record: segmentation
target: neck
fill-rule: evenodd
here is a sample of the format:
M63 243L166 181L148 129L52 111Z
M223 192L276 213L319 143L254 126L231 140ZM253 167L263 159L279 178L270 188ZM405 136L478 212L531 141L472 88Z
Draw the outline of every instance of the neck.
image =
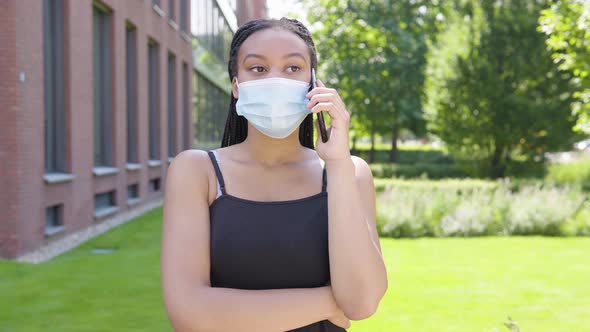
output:
M299 137L299 129L297 129L289 136L283 139L278 139L272 138L261 133L248 123L248 134L246 139L241 143L248 154L248 158L265 166L278 166L284 164L300 161L304 159L305 147L300 144Z

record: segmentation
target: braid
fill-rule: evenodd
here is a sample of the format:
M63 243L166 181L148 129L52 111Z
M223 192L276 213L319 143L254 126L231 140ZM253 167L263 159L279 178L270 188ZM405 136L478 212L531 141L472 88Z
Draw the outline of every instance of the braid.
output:
M296 34L307 44L311 59L311 67L317 69L317 56L315 46L310 32L302 23L297 20L283 17L279 20L275 19L260 19L247 22L238 29L233 37L230 47L230 51L228 65L228 71L230 82L237 73L237 60L239 49L245 40L256 31L271 28L278 28L287 30ZM243 142L247 136L247 131L248 127L246 118L237 114L236 107L237 100L231 93L229 110L222 140L221 147L225 147ZM314 149L313 134L313 114L309 114L303 121L299 128L299 138L301 145L309 148Z

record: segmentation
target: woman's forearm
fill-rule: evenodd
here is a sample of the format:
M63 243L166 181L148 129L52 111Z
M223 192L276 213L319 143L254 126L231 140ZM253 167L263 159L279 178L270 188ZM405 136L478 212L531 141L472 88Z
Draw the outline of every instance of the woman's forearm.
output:
M178 310L174 326L177 332L199 331L210 332L244 331L276 332L285 331L308 325L312 323L330 318L338 308L332 294L331 286L313 288L278 289L264 290L246 290L227 288L203 287L186 296L183 308Z
M386 269L379 248L379 244L374 242L365 216L362 210L360 195L355 176L355 164L349 159L338 162L327 164L329 203L329 245L331 284L338 305L350 319L356 320L363 319L373 314L387 287Z

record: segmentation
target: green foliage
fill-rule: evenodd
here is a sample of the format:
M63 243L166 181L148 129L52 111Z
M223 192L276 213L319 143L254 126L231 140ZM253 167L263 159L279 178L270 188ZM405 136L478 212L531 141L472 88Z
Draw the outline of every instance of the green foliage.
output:
M586 157L573 162L565 163L553 164L548 167L548 173L545 179L558 183L581 184L590 188L590 157Z
M467 177L467 173L457 165L449 164L425 163L406 164L384 163L374 163L370 165L374 177L385 178L389 178L393 177L400 178L426 178L431 179L454 178L462 178Z
M550 7L542 11L539 30L548 35L546 44L553 52L553 59L559 64L559 68L569 72L576 76L575 83L578 89L574 94L575 101L572 105L574 114L579 116L575 129L590 134L590 1L584 0L557 0Z
M451 150L459 159L473 160L481 176L501 177L507 174L508 166L514 159L525 160L543 160L544 152L568 148L576 138L571 131L576 119L562 111L569 107L573 88L570 83L571 75L558 71L545 47L543 35L536 31L539 14L544 5L542 1L520 1L512 0L500 1L467 0L452 2L443 32L430 49L426 74L425 95L426 99L425 116L429 121L428 128L445 141Z
M359 137L364 135L373 137L378 134L389 137L401 128L409 128L416 133L422 135L425 131L420 97L424 79L425 54L427 50L426 39L432 37L436 28L435 19L436 7L431 1L423 0L410 1L360 0L306 0L309 9L308 20L315 23L312 27L314 37L320 58L320 71L319 78L325 78L326 84L338 90L351 113L351 128L353 135Z
M398 158L397 162L401 164L427 163L432 164L449 164L453 163L453 158L447 153L443 151L434 149L429 150L421 149L411 149L403 148L398 150ZM375 162L380 163L389 163L389 147L385 147L383 148L375 149L374 153L375 157ZM365 149L361 150L357 150L351 151L352 154L361 157L367 161L371 150Z

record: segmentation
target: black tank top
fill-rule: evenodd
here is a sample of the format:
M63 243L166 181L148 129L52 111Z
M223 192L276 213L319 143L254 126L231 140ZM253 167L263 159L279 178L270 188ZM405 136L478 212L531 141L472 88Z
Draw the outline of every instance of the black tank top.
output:
M221 194L210 204L210 281L212 287L218 287L254 290L290 288L308 288L326 286L330 279L328 247L328 204L326 186L326 170L324 165L322 177L322 192L304 198L282 201L254 201L233 196L225 192L225 183L214 153L207 150L215 170ZM327 319L290 331L307 332L341 332L346 330L333 324Z

